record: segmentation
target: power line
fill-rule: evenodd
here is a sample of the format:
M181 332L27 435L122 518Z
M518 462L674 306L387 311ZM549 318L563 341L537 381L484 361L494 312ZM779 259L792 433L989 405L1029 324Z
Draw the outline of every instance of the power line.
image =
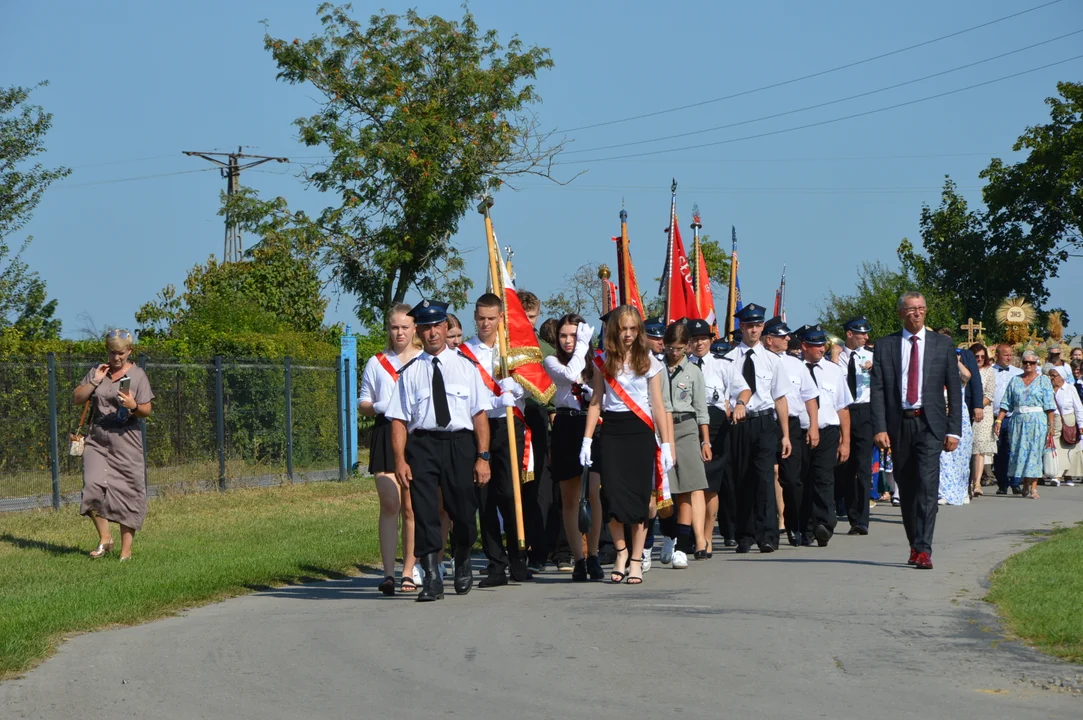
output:
M1046 3L955 32L892 51L817 72L724 96L667 109L628 117L574 127L563 131L568 133L628 122L680 111L745 96L811 79L892 56L958 36L1045 8L1060 2L1062 0L1052 0Z
M716 195L768 194L839 195L884 194L899 194L941 192L943 186L875 187L752 187L747 186L714 188L708 187L690 187L686 188L682 186L682 192L689 193ZM660 187L655 185L606 185L592 186L568 185L564 186L548 183L535 185L522 185L522 189L542 189L608 192L641 190L657 192ZM983 186L956 186L961 191L981 190Z
M93 163L75 166L71 169L80 169L130 163L154 160L170 158L175 156L171 155L164 155L108 161L106 162Z
M1083 58L1082 54L1073 57L968 86L884 107L808 124L745 136L695 145L608 157L554 163L554 165L572 165L649 156L722 145L753 139L772 136L835 123L850 119L871 115L952 95L1032 73Z
M1050 39L953 68L899 83L849 96L799 108L723 125L670 135L641 140L583 149L566 151L567 155L577 154L652 143L718 131L799 113L877 94L956 72L996 60L1082 33L1082 28Z
M129 182L133 181L154 179L172 176L212 171L217 168L201 168L203 169L181 171L114 179L94 181L73 184L61 183L56 186L60 189L67 189L100 185Z

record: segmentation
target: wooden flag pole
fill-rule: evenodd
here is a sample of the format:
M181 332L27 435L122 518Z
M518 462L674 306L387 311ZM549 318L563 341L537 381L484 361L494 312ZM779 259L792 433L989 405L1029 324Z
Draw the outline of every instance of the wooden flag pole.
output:
M512 483L518 546L520 550L525 550L526 546L520 483L520 471L515 430L514 408L508 407L506 411L509 455L511 459ZM499 296L506 313L506 302L503 279L499 269L499 255L489 210L495 202L490 196L486 196L476 209L484 218L489 256L489 269L493 292ZM508 352L508 342L505 324L502 320L498 326L498 335L501 378L509 377L507 358Z

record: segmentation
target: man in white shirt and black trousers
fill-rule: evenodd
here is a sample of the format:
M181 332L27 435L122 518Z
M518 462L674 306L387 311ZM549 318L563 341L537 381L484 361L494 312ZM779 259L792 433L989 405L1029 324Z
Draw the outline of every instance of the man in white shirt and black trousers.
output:
M802 545L810 545L813 537L820 547L826 547L837 523L835 496L835 469L837 464L846 462L850 455L850 418L848 409L853 400L840 367L824 358L828 336L819 325L811 325L802 336L803 359L808 373L819 390L816 406L819 431L819 444L810 450L805 478L799 526L804 535Z
M731 469L733 473L736 505L736 553L748 553L754 541L762 553L774 552L779 546L779 530L774 482L774 467L779 447L778 426L782 423L781 457L788 457L791 451L788 417L787 395L789 382L778 357L759 343L764 326L765 307L749 303L736 316L741 325L741 343L726 355L732 362L730 369L730 397L733 402L733 425L731 433ZM751 390L747 401L740 397L743 392L747 396Z
M870 399L871 377L873 354L866 346L872 327L865 317L856 317L844 323L845 343L836 361L844 374L847 387L854 402L849 407L850 431L850 459L839 465L835 472L836 494L840 494L844 500L850 526L848 535L868 535L870 500L872 486L872 460L874 448Z
M439 558L443 546L438 501L442 491L444 508L453 522L452 542L455 562L454 585L457 594L468 594L473 582L470 557L477 535L475 485L482 487L489 481L489 424L485 413L491 406L491 393L482 385L475 365L459 353L446 347L447 304L424 300L410 311L425 350L402 367L385 416L392 421L392 441L398 482L410 492L415 518L415 552L425 572L417 602L440 600L445 596Z

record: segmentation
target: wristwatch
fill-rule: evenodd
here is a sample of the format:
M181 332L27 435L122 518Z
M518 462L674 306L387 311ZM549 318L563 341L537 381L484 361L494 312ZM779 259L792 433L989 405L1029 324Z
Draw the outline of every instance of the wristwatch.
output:
M487 451L485 452L477 452L477 459L489 462L491 458L491 453Z
M737 400L735 404L740 406L744 406L746 405L745 401L741 400Z

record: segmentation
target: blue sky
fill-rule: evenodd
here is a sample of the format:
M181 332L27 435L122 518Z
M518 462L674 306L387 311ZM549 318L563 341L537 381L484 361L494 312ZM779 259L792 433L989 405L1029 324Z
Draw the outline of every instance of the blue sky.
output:
M687 227L693 202L702 210L704 232L726 241L731 223L738 228L743 299L770 306L784 262L788 265L788 315L797 325L813 319L829 288L846 295L861 261L895 261L894 251L903 236L917 241L921 203L937 206L944 175L951 174L970 203L980 203L980 172L992 157L1015 158L1010 147L1027 125L1048 121L1044 99L1054 94L1057 80L1081 80L1083 59L977 88L866 116L760 138L741 138L856 114L981 83L1080 55L1080 34L955 72L846 102L675 140L627 146L638 141L762 118L924 77L1083 29L1083 2L1069 0L891 57L693 109L589 129L576 128L747 91L903 48L1042 4L1047 1L961 0L896 4L840 1L820 3L471 2L479 25L551 49L556 68L538 78L542 124L568 134L563 177L587 171L567 188L527 179L518 192L499 192L492 215L500 241L514 247L519 286L546 298L580 263L611 263L622 199L628 210L633 254L641 281L659 274L663 258L671 176L679 180L678 212ZM222 219L216 215L224 182L205 161L182 156L182 150L236 150L303 160L323 153L299 144L291 120L313 110L312 94L275 81L275 64L262 46L265 18L275 37L308 37L319 30L314 2L199 1L180 3L108 2L4 3L0 8L0 60L6 84L51 83L32 97L55 115L45 163L71 166L73 174L49 190L26 232L36 237L25 259L46 278L68 337L77 337L85 324L132 326L134 310L168 283L181 285L189 268L222 251ZM285 196L294 207L317 210L327 203L294 177L300 166L267 165L241 177L264 196ZM1073 319L1069 331L1083 331L1082 259L1074 259L1051 282L1050 306L1065 306ZM479 217L470 215L456 238L477 286L485 285L484 231ZM458 2L386 3L385 9L460 17ZM327 320L352 322L353 298L332 298ZM599 158L729 140L717 146L617 160ZM360 19L381 5L354 3Z

